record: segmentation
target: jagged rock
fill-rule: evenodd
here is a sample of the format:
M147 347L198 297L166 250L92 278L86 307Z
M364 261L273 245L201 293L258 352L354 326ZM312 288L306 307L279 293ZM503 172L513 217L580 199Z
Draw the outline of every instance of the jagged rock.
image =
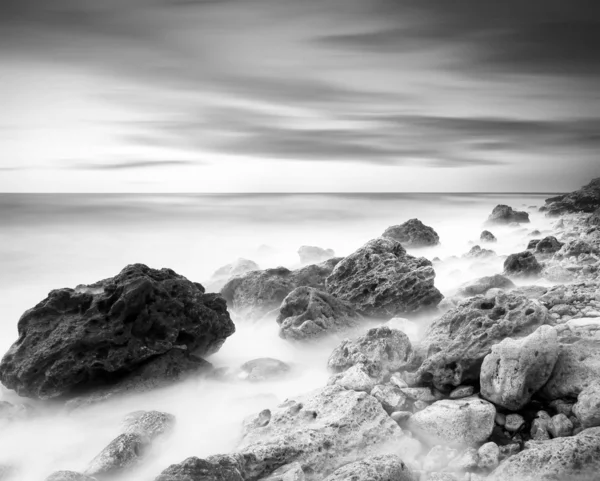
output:
M277 320L280 327L279 336L285 339L296 340L310 340L357 326L363 319L349 303L340 300L329 294L310 287L300 287L295 289L283 300Z
M481 233L480 237L480 241L486 243L490 243L497 242L497 238L489 231L485 230Z
M548 430L553 438L570 436L573 431L573 425L569 418L561 413L552 417L548 422Z
M215 271L207 283L207 289L211 291L219 291L230 278L260 269L259 265L255 262L251 260L242 258L238 258L237 260L220 268Z
M508 480L531 481L551 481L564 480L593 481L600 467L600 428L590 428L572 437L557 438L550 441L530 442L528 448L502 462L490 476L488 481L504 481Z
M353 340L346 339L333 351L328 360L328 368L335 372L342 372L359 363L365 366L370 376L374 378L380 378L390 373L400 371L408 365L412 352L412 347L409 339L403 332L383 326L370 329L366 334Z
M4 356L0 365L0 379L4 385L17 391L20 395L41 398L49 398L68 394L75 388L80 390L91 384L116 382L150 362L174 350L181 350L201 356L216 352L235 329L227 311L225 301L216 294L206 294L200 284L191 282L169 269L153 270L142 264L126 266L117 276L87 286L54 290L38 305L24 313L18 323L19 339Z
M429 246L433 246L439 244L439 237L433 228L425 225L419 220L415 218L416 219L411 219L400 225L388 227L382 235L384 237L393 239L401 243L403 247L412 248Z
M519 223L528 223L530 222L528 213L523 211L515 211L510 207L506 205L497 205L493 210L491 214L488 218L488 223L497 224L509 224L514 222Z
M561 195L546 199L546 215L550 217L561 215L566 213L581 212L592 212L600 207L600 178L596 178L580 189L571 193Z
M550 417L545 411L540 411L536 414L536 418L532 422L530 431L530 435L532 439L538 441L549 440L550 436L548 430L549 425Z
M413 432L416 436L431 445L440 444L450 446L474 445L486 441L492 433L496 411L492 404L477 397L473 397L456 400L441 400L434 403L422 410L413 414L408 421L408 429Z
M559 242L554 236L548 236L537 242L535 248L535 252L539 254L551 254L556 252L560 250L564 243Z
M537 246L540 242L542 240L538 239L533 239L531 240L530 240L527 246L527 250L535 250Z
M319 247L313 246L301 246L298 251L298 254L300 258L300 262L303 264L314 264L322 262L334 257L335 253L333 249L324 249Z
M247 429L237 451L246 459L244 479L260 479L280 467L295 460L304 466L310 466L311 470L305 472L307 481L321 480L336 469L359 457L364 458L374 453L388 442L392 442L400 452L405 449L407 455L415 456L420 448L414 440L403 435L396 422L391 419L376 399L363 392L347 390L337 386L329 386L309 394L285 402L272 412L269 422L263 426L258 426L250 420L246 423Z
M175 422L175 416L168 413L157 411L137 411L131 413L126 416L123 422L123 433L128 434L138 434L145 438L150 442L159 436L169 434L173 429Z
M573 239L568 241L555 253L555 258L559 259L573 257L577 257L583 254L598 254L598 248L594 245L587 242L581 239Z
M478 457L479 459L478 466L480 469L491 470L496 468L499 464L500 450L497 444L493 442L487 442L481 446L478 450Z
M154 481L244 481L243 475L242 477L244 461L242 457L228 456L212 456L206 459L200 459L196 457L191 457L178 464L173 464L163 471Z
M592 427L600 426L600 381L597 382L589 385L589 386L582 390L577 399L577 403L573 407L573 412L584 429Z
M481 368L480 381L482 397L496 404L512 411L517 411L526 405L537 391L542 388L549 378L558 357L558 343L556 330L549 326L544 325L526 337L519 339L506 338L491 348L491 352L484 359Z
M508 276L517 277L533 277L538 276L542 269L542 267L537 260L532 252L528 251L524 251L524 252L512 254L508 256L504 263L504 274Z
M71 471L57 471L46 478L45 481L96 481L92 478L83 474Z
M417 382L433 385L442 391L454 386L479 380L480 368L484 358L491 352L491 347L507 337L519 338L528 335L541 325L551 323L552 319L546 308L534 300L508 293L500 293L493 298L475 297L464 301L431 324L426 333L423 343L425 358L416 375Z
M350 389L356 391L363 391L370 394L380 378L372 377L370 376L367 368L363 363L359 363L340 373L333 375L328 381L328 385L337 385L346 389Z
M430 261L424 258L416 258L408 255L400 243L390 238L378 238L370 241L337 264L331 275L327 279L327 291L342 300L352 303L360 313L366 316L389 319L404 313L435 307L443 297L434 286L435 273Z
M492 250L486 249L482 249L479 245L475 245L469 250L470 251L462 256L465 258L484 258L496 256L496 252Z
M226 283L221 291L222 296L226 299L229 307L248 319L259 319L269 312L279 307L286 296L296 288L303 286L313 287L324 291L325 281L341 258L332 258L320 264L311 265L292 271L284 267L251 272L233 278Z
M587 226L600 226L600 207L594 211L586 221Z
M340 468L324 479L324 481L416 481L416 477L404 463L399 456L392 454L388 454L365 458L355 462L350 463Z
M250 381L264 381L269 379L280 378L290 371L290 366L287 364L279 360L271 358L258 358L244 363L240 368L242 377Z
M491 289L496 288L508 290L516 286L511 280L504 276L497 273L496 275L484 277L465 283L458 289L458 294L462 296L469 297L484 294Z
M403 393L400 388L392 384L384 384L380 385L376 385L371 391L371 395L377 399L382 405L386 412L390 413L401 411L406 405L407 398Z
M271 475L261 479L260 481L305 481L306 478L304 472L300 463L296 462L291 463L283 466L274 471Z

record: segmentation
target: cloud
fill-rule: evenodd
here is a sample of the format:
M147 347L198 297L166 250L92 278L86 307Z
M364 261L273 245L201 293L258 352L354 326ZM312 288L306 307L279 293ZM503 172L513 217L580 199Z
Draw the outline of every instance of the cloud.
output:
M164 160L162 161L130 161L114 163L77 163L68 167L68 168L72 168L86 170L117 170L140 169L163 167L175 167L201 164L198 162L194 162L182 160Z

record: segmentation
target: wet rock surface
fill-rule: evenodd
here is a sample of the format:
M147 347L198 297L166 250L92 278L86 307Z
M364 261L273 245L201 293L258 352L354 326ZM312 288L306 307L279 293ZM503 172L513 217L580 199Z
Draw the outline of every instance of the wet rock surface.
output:
M511 277L538 277L543 267L537 260L534 254L529 251L519 252L508 256L504 263L504 275Z
M483 277L466 283L461 286L456 294L466 297L470 297L484 294L491 289L497 288L500 289L509 290L516 286L510 279L505 276L498 274L495 275Z
M346 481L350 480L357 481L416 481L416 477L401 459L399 456L390 454L370 457L365 459L348 464L338 469L333 473L323 480L325 481Z
M392 226L387 228L381 236L384 237L393 239L401 243L404 248L412 248L429 246L433 246L439 244L439 237L433 228L425 225L418 219L410 219L410 220L400 225Z
M191 457L178 464L171 465L158 476L154 481L244 481L243 472L243 463L239 458L224 456L213 456L206 459L202 459L195 457Z
M491 224L509 224L514 222L519 223L528 223L530 222L528 213L523 211L515 211L512 207L505 205L497 205L492 212L488 218L487 222Z
M592 212L600 207L600 178L596 178L580 189L571 193L557 196L546 199L545 204L546 215L550 217L568 213L579 212Z

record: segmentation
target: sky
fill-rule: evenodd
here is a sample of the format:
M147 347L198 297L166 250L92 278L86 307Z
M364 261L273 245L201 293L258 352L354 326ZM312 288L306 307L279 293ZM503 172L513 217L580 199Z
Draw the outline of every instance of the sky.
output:
M600 174L600 3L585 0L199 0L1 0L0 5L0 192L558 192L574 190Z

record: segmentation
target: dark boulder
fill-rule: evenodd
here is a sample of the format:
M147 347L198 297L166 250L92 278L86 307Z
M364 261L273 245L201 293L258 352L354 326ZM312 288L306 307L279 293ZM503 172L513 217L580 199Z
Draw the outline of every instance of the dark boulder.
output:
M313 264L322 262L334 257L335 253L333 249L324 249L320 247L312 246L301 246L298 250L298 254L300 258L300 262L303 264Z
M382 235L384 237L393 239L401 243L405 247L412 248L429 246L433 246L439 244L439 237L433 228L425 225L419 220L419 219L411 219L400 225L388 227Z
M497 242L497 238L489 231L485 230L481 233L480 237L480 241L486 243L490 243Z
M327 291L336 297L353 305L363 315L378 318L391 318L404 313L435 307L444 296L434 287L435 272L430 261L424 258L416 258L407 254L401 244L393 239L381 237L370 241L340 262L327 279Z
M4 356L0 365L0 379L4 385L17 391L20 395L41 398L50 398L68 394L98 384L114 383L139 370L145 365L175 350L201 356L216 352L235 329L227 311L225 300L215 294L205 294L204 288L169 269L155 270L141 264L129 265L116 276L90 285L54 290L40 303L23 314L18 324L19 338Z
M491 214L488 218L487 222L493 224L508 224L516 222L517 223L528 223L530 222L528 213L523 211L517 211L513 210L510 206L504 205L497 205L493 210Z
M539 254L552 254L560 250L564 244L559 241L553 236L547 236L538 242L535 247L535 252Z
M546 199L546 215L549 217L561 215L566 213L583 212L593 212L600 207L600 178L596 178L580 189L571 193L561 195Z
M345 465L338 469L323 481L416 481L417 477L405 464L398 455L390 454L365 458Z
M587 226L600 226L600 207L594 211L586 221Z
M479 245L475 245L469 250L470 251L462 256L465 258L483 258L492 257L496 256L496 252L492 250L488 249L482 249Z
M292 290L298 287L306 286L324 290L325 286L325 280L332 272L335 266L340 262L342 258L332 258L320 264L311 265L292 271L283 267L250 272L244 275L235 277L225 284L221 291L221 295L226 299L229 307L240 315L252 320L258 319L277 308L279 308L282 302Z
M539 275L543 267L537 260L533 253L529 251L524 251L524 252L512 254L508 256L504 263L504 274L511 277L534 277Z
M465 297L469 297L484 294L489 290L495 288L508 290L516 286L511 280L504 276L496 273L496 275L483 277L467 283L461 286L458 291L458 294Z
M279 337L292 340L310 340L347 329L355 326L363 319L349 303L342 301L327 293L311 287L298 287L283 300L277 320L280 327Z
M540 241L540 239L533 239L529 241L527 246L527 250L535 250L537 246Z

